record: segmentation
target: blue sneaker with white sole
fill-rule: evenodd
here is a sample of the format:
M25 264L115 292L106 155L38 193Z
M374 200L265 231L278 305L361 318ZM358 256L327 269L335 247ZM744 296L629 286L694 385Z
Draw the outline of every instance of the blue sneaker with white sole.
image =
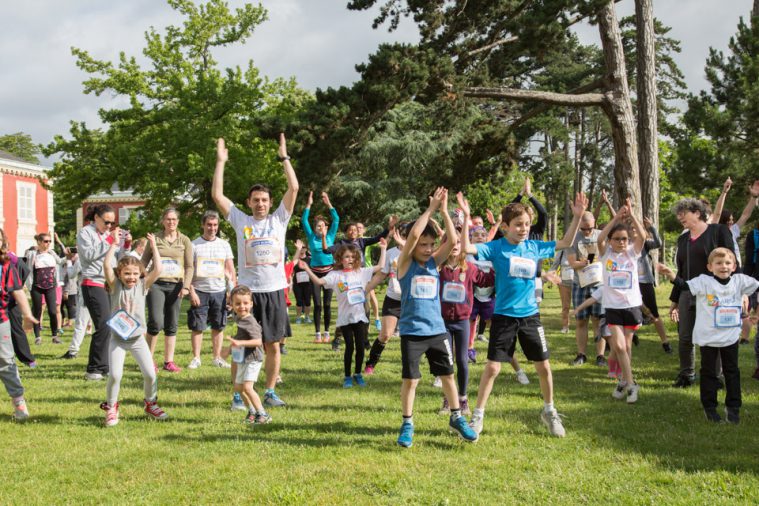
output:
M469 442L476 442L479 436L475 430L467 424L465 417L461 416L455 419L452 416L449 421L449 425L451 432L457 433L462 440Z
M283 407L287 404L279 398L277 394L273 391L265 392L264 399L264 405L268 407Z
M233 396L231 407L231 411L239 410L243 410L247 411L248 409L245 405L239 393L235 392Z
M349 376L348 376L344 378L343 387L344 388L352 388L353 386L353 379Z
M414 427L412 423L408 422L404 422L401 426L399 436L397 440L397 444L405 448L410 448L413 443Z
M361 374L355 374L353 377L353 382L360 387L365 387L366 383L363 378Z

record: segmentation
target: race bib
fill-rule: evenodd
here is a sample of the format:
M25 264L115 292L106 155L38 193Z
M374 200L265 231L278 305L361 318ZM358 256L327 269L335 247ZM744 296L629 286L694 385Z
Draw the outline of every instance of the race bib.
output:
M276 238L268 237L263 238L253 238L246 240L245 247L245 253L246 267L255 267L261 265L275 265L279 263L281 258L281 250L279 242Z
M209 258L203 257L198 257L196 260L196 273L198 278L224 278L224 259Z
M417 275L412 278L411 283L411 292L410 294L412 298L421 299L433 299L436 297L438 289L437 281L437 277L425 275Z
M366 299L365 300L365 295L364 288L359 287L349 289L346 293L348 302L351 306L352 305L364 304Z
M389 281L388 285L389 291L399 294L401 293L401 287L398 279L394 276L389 279Z
M513 277L528 279L535 278L536 272L536 264L534 260L520 257L511 257L510 262L509 275Z
M628 271L623 271L613 271L609 272L608 281L609 287L615 289L621 290L632 289L632 272Z
M478 300L482 302L488 302L491 298L491 297L494 292L494 287L479 287L475 286L473 291L474 297Z
M120 337L125 340L129 339L135 331L139 329L140 324L137 320L124 310L120 309L112 315L110 319L107 321L107 325Z
M305 283L309 282L309 277L307 272L305 271L300 271L296 273L295 278L297 283Z
M233 363L243 364L245 360L245 348L240 346L230 346L231 353Z
M182 268L180 265L178 260L165 258L161 260L162 269L160 277L171 278L177 278L182 277Z
M443 291L442 298L443 302L452 303L461 303L465 302L466 298L466 289L464 284L455 282L444 282L443 287Z
M602 264L599 262L595 262L577 271L580 285L582 288L603 282L603 273Z
M564 282L568 283L573 281L574 277L574 270L571 268L567 266L567 267L562 266L561 269L561 278L562 282Z
M732 328L741 326L741 306L717 306L715 309L715 317L714 326L717 328Z

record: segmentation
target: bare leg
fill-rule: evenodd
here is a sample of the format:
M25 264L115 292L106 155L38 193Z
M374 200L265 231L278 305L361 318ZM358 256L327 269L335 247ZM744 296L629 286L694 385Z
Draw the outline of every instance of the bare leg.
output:
M212 329L211 333L212 341L212 353L214 359L221 359L221 354L224 337L224 331Z
M408 417L412 416L415 397L415 392L419 379L406 379L404 378L402 382L401 393L401 397L402 413L404 417Z
M445 396L448 401L449 407L453 410L457 410L460 408L459 401L458 392L453 373L449 375L441 376L440 377L442 384L442 388Z
M266 387L268 389L274 389L276 385L276 380L279 375L281 357L280 353L279 342L271 342L267 343L264 343L265 357Z
M202 343L203 331L191 331L191 346L193 357L200 359Z
M479 409L484 409L493 387L494 382L500 371L502 363L488 360L483 371L479 387L476 408Z
M553 403L553 392L552 373L549 361L547 360L534 363L537 374L538 373L541 392L545 403Z
M176 336L171 336L165 335L165 362L174 362L174 356L176 341Z

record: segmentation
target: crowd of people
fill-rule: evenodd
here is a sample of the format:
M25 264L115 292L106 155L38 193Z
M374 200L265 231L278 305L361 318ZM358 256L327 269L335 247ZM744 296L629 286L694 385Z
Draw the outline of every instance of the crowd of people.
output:
M638 330L645 322L655 325L664 353L673 353L655 299L656 270L672 281L670 317L678 323L679 372L673 386L688 387L696 383L695 344L701 349L700 380L701 403L708 421L719 422L717 393L724 386L727 422L738 423L741 399L738 346L747 341L752 324L747 312L757 308L759 229L747 235L743 257L737 241L759 199L759 181L749 188L749 201L737 221L723 206L733 182L727 180L713 214L708 202L685 197L673 209L684 230L677 241L676 270L653 262L650 253L663 245L657 230L628 200L615 210L604 192L594 214L588 211L587 196L578 192L571 206L572 218L560 240L544 241L548 215L526 181L516 198L502 209L498 220L487 210L488 229L481 216L473 216L464 194L456 194L457 210L449 213L449 190L439 187L429 196L429 207L411 223L392 218L377 236L364 237L363 223L343 225L344 238L337 239L341 218L325 191L320 196L330 216L311 216L313 192L308 195L301 222L303 235L290 256L285 238L300 187L281 134L278 152L288 188L272 213L272 193L265 184L253 184L242 209L224 195L224 172L229 153L220 138L211 192L217 209L203 213L200 236L193 240L179 231L179 213L174 207L163 211L160 231L136 240L117 226L116 213L107 203L90 207L74 247L66 248L54 234L63 254L56 253L51 235L43 232L21 259L13 254L3 232L0 253L0 377L13 401L15 420L24 421L29 415L16 360L32 368L37 365L25 332L31 328L37 345L42 343L41 320L45 305L53 342L60 345L63 327L73 326L71 344L61 359L77 358L89 327L92 333L84 379L106 382L105 425L119 423L119 387L128 350L144 376L144 411L151 419L164 420L170 416L158 405L157 372L179 373L175 352L181 303L187 297L192 356L187 369L200 368L203 333L210 327L213 366L231 370L232 408L246 411L245 421L253 426L273 421L268 409L287 405L276 391L287 338L291 336L289 289L295 293L295 324L314 324L314 344L329 343L336 351L343 342L343 388L364 387L375 370L390 339L399 335L402 375L400 398L402 421L397 443L403 447L413 446L415 393L421 374L422 356L443 393L441 412L449 416L449 428L465 441L476 442L483 430L487 403L503 362L509 362L522 385L531 382L516 358L516 342L536 370L543 403L539 418L552 436L562 437L567 433L555 405L549 346L540 316L544 281L557 285L561 302L561 333L568 333L574 316L577 353L571 365L585 365L591 335L595 337L595 363L618 381L610 395L634 405L642 394L634 376L632 353ZM487 354L473 409L469 401L469 364L477 361L474 342L487 341ZM221 218L229 221L236 235L237 256L218 232ZM600 229L595 226L603 205L612 218ZM163 360L155 361L159 333L164 332ZM374 288L388 282L381 309ZM234 315L236 334L225 333L229 313ZM333 294L338 302L335 329L331 335ZM379 248L376 266L366 248ZM372 343L368 337L372 322L379 333ZM759 379L759 342L755 378ZM256 386L263 369L263 388Z

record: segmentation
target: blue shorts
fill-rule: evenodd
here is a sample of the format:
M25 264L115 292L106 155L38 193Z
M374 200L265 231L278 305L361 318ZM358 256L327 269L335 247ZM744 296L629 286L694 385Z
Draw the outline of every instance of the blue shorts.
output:
M197 307L192 306L188 309L187 316L187 320L188 326L191 331L205 331L209 326L214 330L223 330L227 324L226 291L211 293L197 291L195 292L200 300L200 305Z

